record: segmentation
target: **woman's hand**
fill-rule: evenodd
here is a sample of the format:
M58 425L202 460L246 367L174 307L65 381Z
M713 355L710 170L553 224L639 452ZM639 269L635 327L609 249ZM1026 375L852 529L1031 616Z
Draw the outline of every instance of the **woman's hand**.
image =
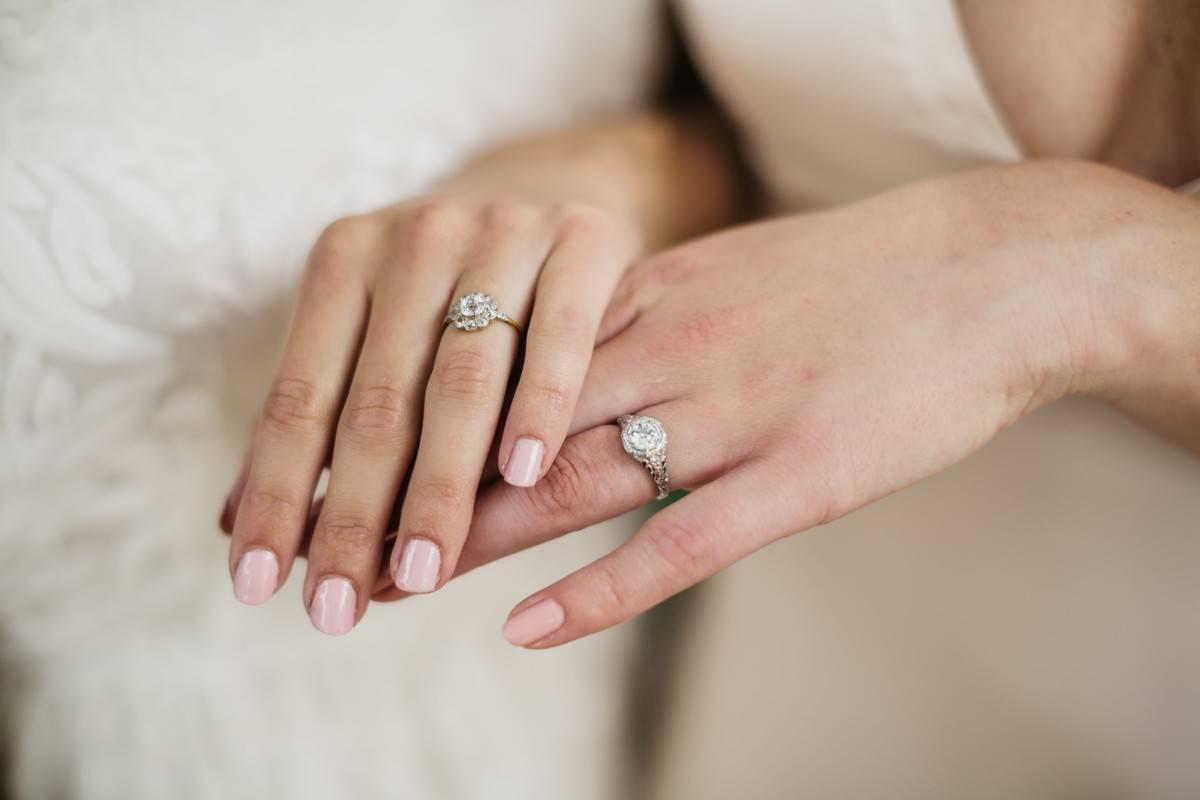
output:
M309 546L305 597L319 629L342 633L356 620L359 595L369 595L376 583L388 520L411 464L391 566L396 585L407 592L433 592L453 570L468 529L478 483L494 438L518 346L518 331L499 322L471 332L442 326L451 299L479 290L494 296L504 311L528 326L526 353L499 450L501 472L513 485L532 486L556 454L569 425L605 305L619 277L638 249L634 229L602 210L585 206L545 206L513 201L487 204L433 197L336 222L325 231L312 251L279 369L263 407L233 531L231 562L238 598L250 603L269 599L301 544L314 487L332 446L330 482Z
M452 299L484 291L526 328L524 358L496 456L502 476L513 486L531 487L551 463L568 430L604 309L623 270L643 250L727 221L734 207L733 175L720 130L702 116L664 113L531 139L484 154L444 183L436 195L335 222L322 235L310 255L278 372L265 401L245 463L226 504L222 526L232 529L230 568L236 596L245 603L264 603L282 584L303 544L310 560L303 595L314 625L326 633L345 633L359 620L370 595L390 582L380 571L390 516L402 498L390 569L395 586L406 592L433 592L453 573L468 530L480 478L493 443L518 349L519 333L501 320L471 332L442 324ZM331 477L323 503L312 504L315 484L328 463Z
M519 603L504 628L512 643L533 647L555 646L621 622L780 537L832 520L957 462L1031 409L1071 392L1107 392L1137 376L1169 372L1163 359L1192 350L1191 369L1187 420L1200 419L1200 383L1194 353L1200 351L1195 252L1197 208L1164 190L1101 167L1052 163L1000 168L920 184L832 212L780 219L715 235L651 258L628 274L604 323L573 426L581 432L568 439L543 481L531 490L497 486L482 493L460 571L636 507L655 495L647 472L622 450L614 417L642 413L662 421L670 437L667 461L674 487L695 490L652 517L626 545ZM1176 269L1190 256L1189 296Z

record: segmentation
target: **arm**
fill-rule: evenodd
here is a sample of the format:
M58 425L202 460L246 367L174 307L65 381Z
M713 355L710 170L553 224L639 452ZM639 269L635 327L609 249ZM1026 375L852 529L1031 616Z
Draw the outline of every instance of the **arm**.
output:
M928 180L832 211L784 217L719 233L648 258L626 275L606 318L570 436L551 471L529 491L496 484L482 492L461 570L633 509L654 496L655 484L623 450L613 419L624 413L646 413L666 426L671 487L694 491L654 515L632 538L612 553L532 595L513 610L504 632L515 645L552 647L619 623L779 538L823 524L938 472L986 444L997 432L1042 405L1071 394L1100 394L1200 451L1200 207L1193 201L1111 168L1077 162L1032 162Z

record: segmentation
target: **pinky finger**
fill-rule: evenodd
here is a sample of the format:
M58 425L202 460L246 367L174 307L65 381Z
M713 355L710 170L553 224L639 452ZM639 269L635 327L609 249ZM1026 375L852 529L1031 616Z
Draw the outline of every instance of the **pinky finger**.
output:
M634 536L616 550L524 600L514 608L503 628L504 637L514 645L539 649L560 645L624 622L701 581L778 538L805 527L806 514L770 490L773 474L762 464L753 461L694 492L650 518Z

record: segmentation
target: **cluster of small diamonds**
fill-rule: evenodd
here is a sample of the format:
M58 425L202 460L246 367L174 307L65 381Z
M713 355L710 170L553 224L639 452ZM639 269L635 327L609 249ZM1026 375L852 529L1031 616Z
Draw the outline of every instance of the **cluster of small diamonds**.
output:
M465 295L457 300L452 307L448 318L460 329L469 330L485 327L498 316L498 310L496 302L491 296L480 292L476 292Z

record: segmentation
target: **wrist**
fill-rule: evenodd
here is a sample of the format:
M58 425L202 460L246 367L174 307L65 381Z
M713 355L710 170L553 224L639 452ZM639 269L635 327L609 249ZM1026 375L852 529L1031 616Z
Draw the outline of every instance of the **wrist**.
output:
M1195 365L1200 351L1200 204L1146 181L1102 165L1068 161L1041 161L968 173L944 181L950 193L941 197L951 251L974 254L971 260L1000 269L1012 299L997 321L1007 337L994 345L1013 355L1006 382L1011 419L1067 395L1088 393L1119 400L1179 370L1189 348Z
M1124 406L1130 404L1139 394L1156 393L1200 399L1200 257L1200 204L1141 181L1136 182L1141 195L1127 197L1121 234L1099 242L1104 251L1092 276L1094 303L1091 337L1097 343L1085 364L1078 390L1096 394Z

